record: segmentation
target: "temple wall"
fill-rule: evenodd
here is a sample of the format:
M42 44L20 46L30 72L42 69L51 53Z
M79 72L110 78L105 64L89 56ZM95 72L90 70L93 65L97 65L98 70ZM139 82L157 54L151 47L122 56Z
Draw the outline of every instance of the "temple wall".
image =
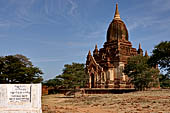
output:
M119 65L119 67L121 75L122 80L125 81L126 79L126 77L124 73L123 72L125 65L123 62L120 62Z
M107 72L109 78L108 79L113 81L114 79L114 68L110 68Z
M89 74L89 88L91 88L91 76Z
M106 73L104 72L102 72L102 77L101 81L104 82L106 81Z

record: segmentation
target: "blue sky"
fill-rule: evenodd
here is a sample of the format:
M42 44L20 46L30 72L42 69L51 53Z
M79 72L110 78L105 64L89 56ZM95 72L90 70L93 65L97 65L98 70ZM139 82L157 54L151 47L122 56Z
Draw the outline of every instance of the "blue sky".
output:
M149 55L150 54L155 45L161 41L170 40L170 0L101 0L0 0L0 54L1 56L18 54L22 54L28 57L33 63L36 66L43 70L44 74L43 76L45 80L52 78L61 73L63 68L64 64L69 64L73 62L85 63L87 54L89 50L93 51L96 43L100 49L106 40L106 32L109 25L113 18L115 9L116 2L118 2L120 15L122 19L125 23L129 32L129 38L133 45L137 49L140 41L143 51L148 50Z

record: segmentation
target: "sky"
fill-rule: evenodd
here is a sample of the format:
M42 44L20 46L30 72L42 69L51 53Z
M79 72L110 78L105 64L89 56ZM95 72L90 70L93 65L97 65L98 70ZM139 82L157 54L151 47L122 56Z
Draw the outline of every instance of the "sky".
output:
M13 55L17 54L21 54L29 58L33 65L38 67L44 72L43 76L44 80L51 79L60 74L61 74L65 64L70 64L73 62L81 63L85 63L87 54L90 49L92 52L96 44L98 45L98 48L102 48L104 43L106 40L106 33L109 25L113 18L116 5L117 2L119 6L119 11L121 18L125 23L129 33L129 39L132 43L134 48L138 48L140 42L142 47L143 51L147 50L150 56L155 45L156 45L162 41L170 41L170 0L0 0L0 56Z

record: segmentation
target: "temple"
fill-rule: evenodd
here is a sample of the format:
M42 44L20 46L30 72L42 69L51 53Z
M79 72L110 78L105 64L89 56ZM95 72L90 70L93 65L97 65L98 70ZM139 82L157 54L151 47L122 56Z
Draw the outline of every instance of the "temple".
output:
M116 8L114 18L110 24L108 30L107 29L106 41L101 49L98 49L97 44L95 47L93 54L89 51L88 56L87 54L86 66L89 77L88 89L89 88L130 88L134 86L130 83L130 78L128 78L128 76L123 73L123 70L126 64L127 64L127 60L130 56L143 55L143 51L140 44L139 45L139 49L137 50L138 49L132 47L132 43L129 40L128 31L125 24L124 23L120 17L120 15L118 9L118 4L116 4ZM145 54L147 55L147 51Z

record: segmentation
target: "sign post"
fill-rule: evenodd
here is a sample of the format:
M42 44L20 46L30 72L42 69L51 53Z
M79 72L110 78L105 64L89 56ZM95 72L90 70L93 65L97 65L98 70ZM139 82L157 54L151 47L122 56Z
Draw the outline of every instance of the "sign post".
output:
M0 113L42 113L41 104L41 84L0 84Z

